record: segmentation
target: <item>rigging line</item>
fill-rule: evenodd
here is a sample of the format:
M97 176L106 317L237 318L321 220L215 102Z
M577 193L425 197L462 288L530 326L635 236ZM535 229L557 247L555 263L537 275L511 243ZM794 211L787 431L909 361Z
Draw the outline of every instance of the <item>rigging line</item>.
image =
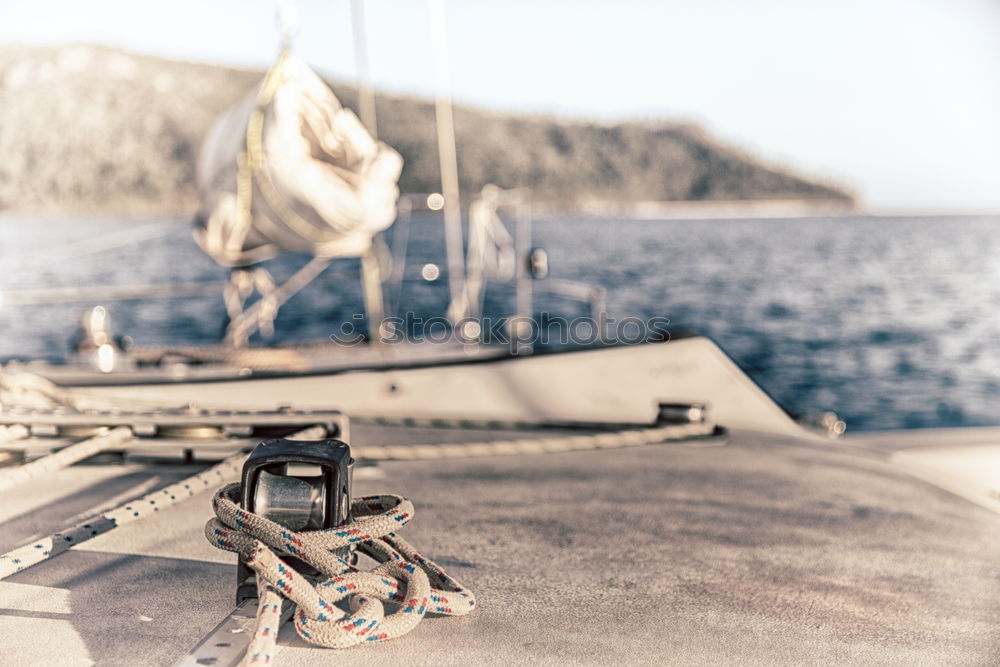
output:
M392 239L391 272L388 283L386 317L391 318L398 318L402 292L402 285L405 278L406 258L410 235L410 227L412 215L412 201L406 196L400 198L398 206L397 220L393 226Z
M708 438L721 434L713 422L657 425L640 428L635 428L578 435L531 437L513 440L494 440L458 443L398 445L364 445L353 449L355 459L371 461L409 461L512 456L635 447L671 442Z
M450 77L448 65L446 19L443 0L428 0L430 18L436 91L435 104L438 148L444 204L443 208L449 283L451 302L447 313L452 323L456 323L467 315L468 309L464 293L464 280L465 276L462 223L455 129L450 92Z
M92 302L187 298L202 296L216 296L228 283L220 281L194 281L187 282L135 285L98 285L82 287L61 287L18 290L0 290L0 306L17 306L65 303L88 303Z
M179 228L180 224L176 219L146 224L141 226L71 241L61 245L47 248L29 248L15 256L5 256L0 260L17 262L20 267L57 260L68 260L99 253L108 250L135 244L164 236Z
M56 452L15 468L4 471L0 476L0 491L9 489L36 478L41 475L57 471L103 451L120 447L135 436L130 428L122 426L101 435L90 438L69 446Z
M351 0L351 11L353 27L353 37L357 76L358 105L360 118L374 139L378 140L377 119L374 92L372 84L367 38L365 0Z
M296 604L296 631L310 644L334 648L385 641L405 634L421 621L425 612L458 616L471 612L477 606L474 595L395 533L414 513L411 502L397 495L359 497L352 502L352 525L339 529L296 533L240 507L237 503L241 487L236 483L219 490L212 502L217 517L206 524L205 535L213 546L241 554L257 575L258 589L261 593L253 636L242 664L268 663L278 649L277 640L281 624L281 595ZM463 445L415 445L395 447L362 447L354 451L357 459L410 460L512 455L626 447L705 437L716 433L713 424L697 424L658 426L641 430L525 441L470 443ZM371 571L359 570L339 558L334 550L351 544L381 564ZM327 581L316 586L279 557L294 555L318 570ZM361 594L350 601L351 613L346 615L333 604L352 595L352 590ZM397 612L386 615L380 601L401 602Z

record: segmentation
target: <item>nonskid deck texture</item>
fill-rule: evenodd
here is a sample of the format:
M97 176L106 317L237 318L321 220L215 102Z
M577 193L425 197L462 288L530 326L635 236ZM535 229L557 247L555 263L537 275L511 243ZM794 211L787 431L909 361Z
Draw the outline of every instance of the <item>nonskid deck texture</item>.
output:
M286 625L274 664L724 664L997 664L1000 652L1000 516L908 475L877 449L737 432L726 441L695 441L617 450L496 458L384 463L382 480L359 474L354 493L399 493L414 500L417 518L402 533L476 592L480 608L464 618L428 618L410 634L392 643L338 651L308 647ZM0 583L0 634L4 664L168 664L179 658L232 609L235 568L232 555L215 550L201 535L211 496L210 491L151 517L119 529ZM197 471L198 466L125 464L75 466L0 494L0 547L4 550L69 524L80 513L138 495ZM357 425L351 438L358 444L439 441L445 432ZM448 431L449 439L482 439L482 432Z

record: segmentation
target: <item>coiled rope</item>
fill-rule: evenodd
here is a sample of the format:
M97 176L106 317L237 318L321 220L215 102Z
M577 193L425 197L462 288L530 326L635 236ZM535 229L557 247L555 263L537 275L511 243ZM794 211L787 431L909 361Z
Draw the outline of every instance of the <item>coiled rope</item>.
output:
M445 615L467 615L475 606L475 598L461 584L393 532L413 518L413 503L399 496L373 496L356 499L351 510L357 520L344 528L297 533L238 507L239 484L229 484L216 493L212 503L218 518L209 521L204 532L211 543L221 549L237 552L258 575L259 600L255 630L243 661L253 664L268 664L275 653L284 596L297 605L295 627L304 640L319 646L346 647L365 642L379 642L398 637L415 627L428 611ZM372 460L419 460L514 455L627 447L710 436L721 431L708 421L685 424L661 425L581 435L488 441L476 443L357 447L355 457ZM0 555L0 579L44 561L98 535L193 496L211 484L237 475L246 456L241 452L192 477L66 530ZM373 423L468 428L529 428L538 424L490 420L398 418L365 420ZM49 399L72 405L73 394L50 384L21 383L17 389ZM371 571L360 571L332 552L351 544L380 564ZM327 579L315 585L282 560L281 556L298 558L315 568ZM322 436L313 428L289 436L303 440ZM399 610L387 615L382 602L400 602ZM349 613L342 612L335 604L348 597ZM125 439L132 435L128 428L112 434Z
M243 664L267 664L275 652L283 596L296 604L295 629L304 640L317 646L343 648L366 642L380 642L402 636L416 626L427 611L447 615L465 615L475 607L475 597L458 582L394 532L412 518L414 511L411 501L395 495L361 497L352 504L353 522L345 527L298 533L239 507L240 484L223 487L212 500L217 518L206 523L205 536L215 547L238 553L258 575L259 600L255 630ZM360 459L403 460L497 456L635 446L712 435L717 429L708 422L553 438L543 438L448 445L412 445L396 447L356 447L355 456ZM369 572L360 571L333 553L336 549L352 545L381 564ZM279 557L294 557L317 569L327 579L315 585ZM399 610L386 616L382 602L400 602ZM348 597L350 613L345 613L334 604Z
M414 516L412 502L395 494L357 498L352 505L354 520L346 526L324 530L297 532L239 507L240 484L231 484L222 488L212 500L217 518L207 522L204 534L215 547L240 554L248 566L256 572L261 593L257 627L245 660L249 662L269 662L277 635L268 620L280 607L280 596L286 597L297 605L295 628L305 641L318 646L344 648L362 643L386 641L407 634L429 612L452 616L464 615L475 609L475 597L437 564L419 554L415 548L395 533ZM366 572L347 563L332 551L351 545L380 564ZM315 585L279 557L295 557L319 571L325 580ZM383 602L399 602L399 610L386 615ZM349 614L341 610L335 603L349 597Z
M445 615L466 615L476 606L475 598L460 583L394 533L415 514L411 502L398 496L373 496L356 499L351 508L356 521L343 528L297 533L238 507L239 484L227 485L212 500L217 516L206 525L205 534L215 547L239 553L258 576L258 607L254 631L243 664L269 664L275 653L284 596L297 605L295 627L304 640L316 645L341 648L367 642L381 642L407 634L429 612ZM356 447L356 458L374 460L420 460L556 452L636 446L709 436L721 432L711 422L627 429L586 435L456 444ZM0 579L45 561L95 537L197 495L211 485L237 476L247 455L240 452L198 474L64 530L0 555ZM358 570L332 552L350 544L381 564L369 572ZM314 567L327 579L315 585L280 559L290 555ZM316 426L288 437L307 440L323 436L325 430ZM128 438L132 431L122 428L94 440ZM399 610L387 615L383 605L385 601L400 602ZM349 614L334 605L348 597ZM454 420L451 425L469 427L473 422ZM478 423L479 427L497 425L493 421ZM452 420L432 420L436 427Z

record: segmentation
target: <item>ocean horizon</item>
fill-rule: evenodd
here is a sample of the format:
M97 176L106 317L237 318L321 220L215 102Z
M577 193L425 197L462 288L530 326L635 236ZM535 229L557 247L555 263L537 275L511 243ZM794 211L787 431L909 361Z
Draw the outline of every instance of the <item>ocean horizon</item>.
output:
M668 319L672 330L690 330L712 337L746 372L792 414L805 415L835 410L852 430L1000 425L995 407L1000 389L1000 216L838 215L796 219L632 220L562 217L541 218L534 223L533 244L549 250L552 278L605 286L611 318ZM178 218L33 217L0 215L4 271L0 294L42 288L138 285L225 280L226 272L196 247L186 220ZM83 310L98 303L109 309L115 334L130 336L140 345L217 343L225 323L221 292L168 300L105 300L97 289L77 304L0 304L0 359L66 359ZM357 260L337 260L327 272L281 309L273 343L328 339L340 324L363 312ZM409 223L406 282L391 299L404 311L426 318L444 314L448 298L441 224L437 218L417 216ZM584 304L540 292L535 299L535 313L577 317L587 313ZM489 284L484 313L493 318L513 314L513 284ZM276 278L286 277L307 259L290 255L267 263ZM436 263L443 274L432 283L419 278L421 266ZM390 229L386 239L391 246L403 238Z

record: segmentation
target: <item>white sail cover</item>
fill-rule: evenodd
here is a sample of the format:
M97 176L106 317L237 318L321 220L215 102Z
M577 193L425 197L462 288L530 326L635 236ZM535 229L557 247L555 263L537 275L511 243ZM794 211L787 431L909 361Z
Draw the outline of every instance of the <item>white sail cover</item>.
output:
M321 257L359 256L369 249L374 235L391 225L395 218L402 159L396 151L372 138L353 112L342 107L330 88L303 62L291 54L284 54L257 90L225 113L205 137L196 174L203 208L193 235L204 251L224 266L233 267L249 265L285 252L305 253Z

